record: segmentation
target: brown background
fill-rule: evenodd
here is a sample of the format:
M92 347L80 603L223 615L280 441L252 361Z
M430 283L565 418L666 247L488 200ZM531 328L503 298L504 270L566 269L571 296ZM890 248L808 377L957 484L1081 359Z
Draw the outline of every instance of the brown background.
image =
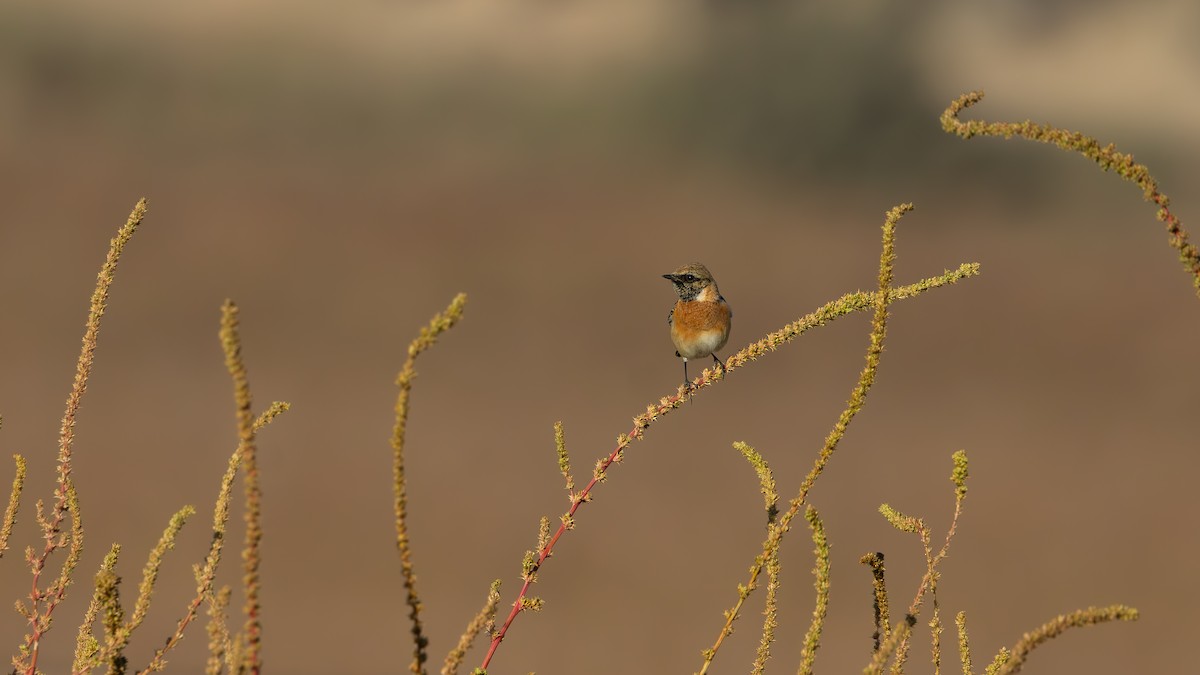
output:
M865 665L870 647L869 575L856 561L867 550L885 551L896 608L909 601L923 565L915 538L894 531L875 511L884 500L945 530L951 508L950 453L964 447L972 460L971 494L942 582L945 617L968 611L978 670L1002 646L1062 611L1123 601L1144 611L1140 623L1079 630L1038 651L1027 672L1178 672L1194 662L1197 438L1199 303L1139 191L1070 154L1020 141L958 140L939 131L936 115L960 91L987 89L979 117L1050 120L1115 142L1149 164L1186 224L1200 232L1200 86L1196 2L841 3L842 10L782 3L375 2L80 3L11 0L0 8L0 257L3 450L30 458L28 492L0 583L16 599L29 587L21 549L36 541L32 500L51 496L56 433L94 278L108 241L139 196L151 198L151 214L122 261L78 429L76 473L88 531L81 572L46 644L45 672L64 672L94 571L111 541L122 542L126 597L132 599L145 555L172 512L189 502L200 510L165 565L152 611L129 652L138 668L171 630L194 586L189 567L203 556L218 479L235 444L231 394L215 334L221 300L237 299L257 408L280 398L295 408L263 434L265 662L272 673L403 673L410 652L392 530L389 441L395 376L414 331L461 290L471 294L465 321L420 362L409 441L413 541L433 659L440 660L497 576L509 604L539 517L567 507L554 463L551 423L562 419L581 475L647 403L674 390L680 375L663 323L673 292L659 275L694 259L710 265L737 314L728 353L845 292L873 285L882 213L903 200L918 206L900 225L898 283L978 260L984 276L895 306L885 358L868 404L813 493L833 544L833 598L817 669L848 673ZM540 579L545 613L520 618L494 663L494 673L688 673L696 670L761 540L763 519L754 476L730 445L745 439L772 462L785 495L793 494L860 371L868 320L861 315L826 326L733 377L650 430L579 517ZM776 671L794 669L812 605L810 540L800 528L787 540ZM758 639L758 595L715 669L743 673ZM203 625L196 625L172 660L175 672L197 672L204 653ZM1 633L14 653L23 630L16 613L4 613ZM238 528L221 580L238 583ZM911 670L927 673L928 640L922 630Z

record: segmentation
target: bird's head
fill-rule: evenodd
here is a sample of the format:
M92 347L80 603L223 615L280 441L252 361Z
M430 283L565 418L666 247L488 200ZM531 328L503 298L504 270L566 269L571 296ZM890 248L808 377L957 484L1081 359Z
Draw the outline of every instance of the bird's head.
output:
M702 263L692 263L681 267L672 273L661 275L673 283L680 299L686 301L694 300L708 287L714 284L714 280L710 272Z

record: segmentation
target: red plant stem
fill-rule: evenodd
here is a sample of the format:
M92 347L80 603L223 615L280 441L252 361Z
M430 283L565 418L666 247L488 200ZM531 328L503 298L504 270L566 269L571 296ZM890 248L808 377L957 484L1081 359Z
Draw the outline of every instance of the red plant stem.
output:
M546 559L552 555L555 544L568 528L567 524L581 505L587 501L591 491L602 479L606 470L615 462L621 453L630 442L642 436L646 424L636 423L631 431L599 466L590 482L576 495L569 510L554 535L540 552L536 563L528 574L508 616L492 640L487 653L480 668L486 669L495 652L504 638L510 626L521 611L522 601L526 596L529 588L532 584L536 573ZM671 408L673 403L680 400L683 395L667 398L667 404L658 406L659 413ZM706 378L701 384L707 384Z
M56 540L61 530L62 523L65 519L67 498L66 490L60 487L56 492L57 501L54 514L45 535L46 545L42 554L36 561L36 566L34 570L30 597L31 601L29 622L31 631L27 642L30 652L30 662L23 675L34 675L38 672L36 667L40 652L40 641L44 632L41 620L48 622L54 610L61 600L65 592L65 585L53 589L53 593L43 593L38 587L41 573L50 555L59 548ZM39 616L38 605L44 599L46 603L44 616Z
M620 458L622 452L632 441L641 439L646 428L660 417L681 406L683 398L713 384L709 370L705 370L703 374L691 382L687 389L682 386L674 397L666 397L648 407L645 413L635 417L633 429L626 435L619 437L616 448L594 470L592 480L573 498L571 508L562 518L562 523L548 543L542 548L532 568L527 571L523 585L503 625L496 631L480 669L485 670L518 614L537 573L546 559L552 555L554 547L561 536L573 526L573 517L581 504L589 500L591 491L602 481L608 468ZM875 295L859 292L845 295L739 351L726 359L721 378L728 374L799 336L812 327L821 325L840 316L872 307ZM907 286L890 289L890 301L916 296L930 289L950 284L978 274L978 264L964 264L954 271Z

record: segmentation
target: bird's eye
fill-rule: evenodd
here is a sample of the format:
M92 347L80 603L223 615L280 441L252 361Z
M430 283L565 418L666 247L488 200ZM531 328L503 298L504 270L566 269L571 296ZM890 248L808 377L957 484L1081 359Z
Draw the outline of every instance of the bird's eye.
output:
M694 275L690 274L685 274L683 275L682 275L681 279L686 282L690 282L695 281L696 277Z

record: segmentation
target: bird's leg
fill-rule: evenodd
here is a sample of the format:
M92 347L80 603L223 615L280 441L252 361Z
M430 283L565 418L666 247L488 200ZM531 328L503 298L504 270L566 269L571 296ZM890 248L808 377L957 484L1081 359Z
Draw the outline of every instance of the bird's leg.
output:
M715 363L720 369L724 374L725 370L725 365L723 361L714 353L710 355L713 357Z
M686 357L681 357L683 361L684 379L684 386L689 389L691 389L691 383L687 373L687 361L688 361Z

